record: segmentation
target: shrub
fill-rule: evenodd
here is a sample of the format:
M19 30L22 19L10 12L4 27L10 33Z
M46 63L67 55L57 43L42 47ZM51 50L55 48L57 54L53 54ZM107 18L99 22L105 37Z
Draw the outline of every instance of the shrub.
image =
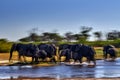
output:
M0 53L5 53L9 52L12 44L12 42L2 41L0 41Z

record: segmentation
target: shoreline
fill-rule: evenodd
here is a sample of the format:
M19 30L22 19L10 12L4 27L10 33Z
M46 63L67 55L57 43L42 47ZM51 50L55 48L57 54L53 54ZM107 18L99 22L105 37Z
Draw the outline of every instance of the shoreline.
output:
M120 78L82 78L84 77L80 78L57 78L43 77L22 77L14 78L10 77L12 78L0 79L1 80L120 80Z

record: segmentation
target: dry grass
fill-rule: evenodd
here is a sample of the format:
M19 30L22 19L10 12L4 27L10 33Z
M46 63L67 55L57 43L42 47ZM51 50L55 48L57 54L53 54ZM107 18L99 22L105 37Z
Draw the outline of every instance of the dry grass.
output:
M10 53L0 53L0 60L9 60ZM13 60L18 60L18 53L17 52L13 52L12 59ZM27 60L31 60L29 59L31 58L27 57L26 56Z
M0 60L9 60L10 53L0 53ZM16 52L14 52L12 56L12 60L18 60L18 53ZM26 58L28 61L33 60L29 57L26 57ZM22 60L24 59L22 58L21 56Z
M0 60L8 60L9 58L9 53L0 53Z
M9 60L9 53L0 53L0 60ZM13 55L12 59L15 60L17 60L17 53L16 51Z

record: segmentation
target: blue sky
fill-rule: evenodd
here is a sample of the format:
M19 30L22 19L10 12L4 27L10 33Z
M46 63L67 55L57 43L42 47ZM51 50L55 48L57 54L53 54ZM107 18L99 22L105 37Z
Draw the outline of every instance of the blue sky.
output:
M66 32L70 31L74 33L78 33L80 30L80 26L88 26L93 28L92 32L99 31L103 32L104 33L114 30L116 30L120 31L120 0L0 0L0 38L5 38L12 41L16 41L21 38L25 37L29 35L29 31L34 28L38 28L38 29L37 33L39 34L43 32L52 32L56 30L57 30L58 33L63 34Z

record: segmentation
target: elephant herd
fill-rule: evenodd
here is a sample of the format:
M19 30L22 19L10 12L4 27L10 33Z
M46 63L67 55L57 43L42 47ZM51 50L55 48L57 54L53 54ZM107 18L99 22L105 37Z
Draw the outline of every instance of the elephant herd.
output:
M21 56L23 57L25 62L26 62L25 56L30 57L32 58L32 62L46 61L46 58L48 58L51 60L49 61L56 62L56 58L56 57L60 60L57 60L57 61L61 61L61 57L64 56L65 58L64 62L65 61L66 62L70 62L72 60L75 62L80 61L78 62L82 63L82 59L84 56L89 64L91 61L95 64L96 64L96 60L95 58L96 52L93 47L87 45L81 44L62 44L58 46L56 46L53 44L43 44L45 43L37 44L38 45L34 44L30 43L30 44L14 43L11 48L10 50L10 54L9 61L12 59L12 55L14 51L17 51L18 53L18 59L21 60ZM105 45L107 46L103 46L103 53L104 59L107 59L108 57L109 56L114 59L116 58L116 51L114 46L110 45Z

